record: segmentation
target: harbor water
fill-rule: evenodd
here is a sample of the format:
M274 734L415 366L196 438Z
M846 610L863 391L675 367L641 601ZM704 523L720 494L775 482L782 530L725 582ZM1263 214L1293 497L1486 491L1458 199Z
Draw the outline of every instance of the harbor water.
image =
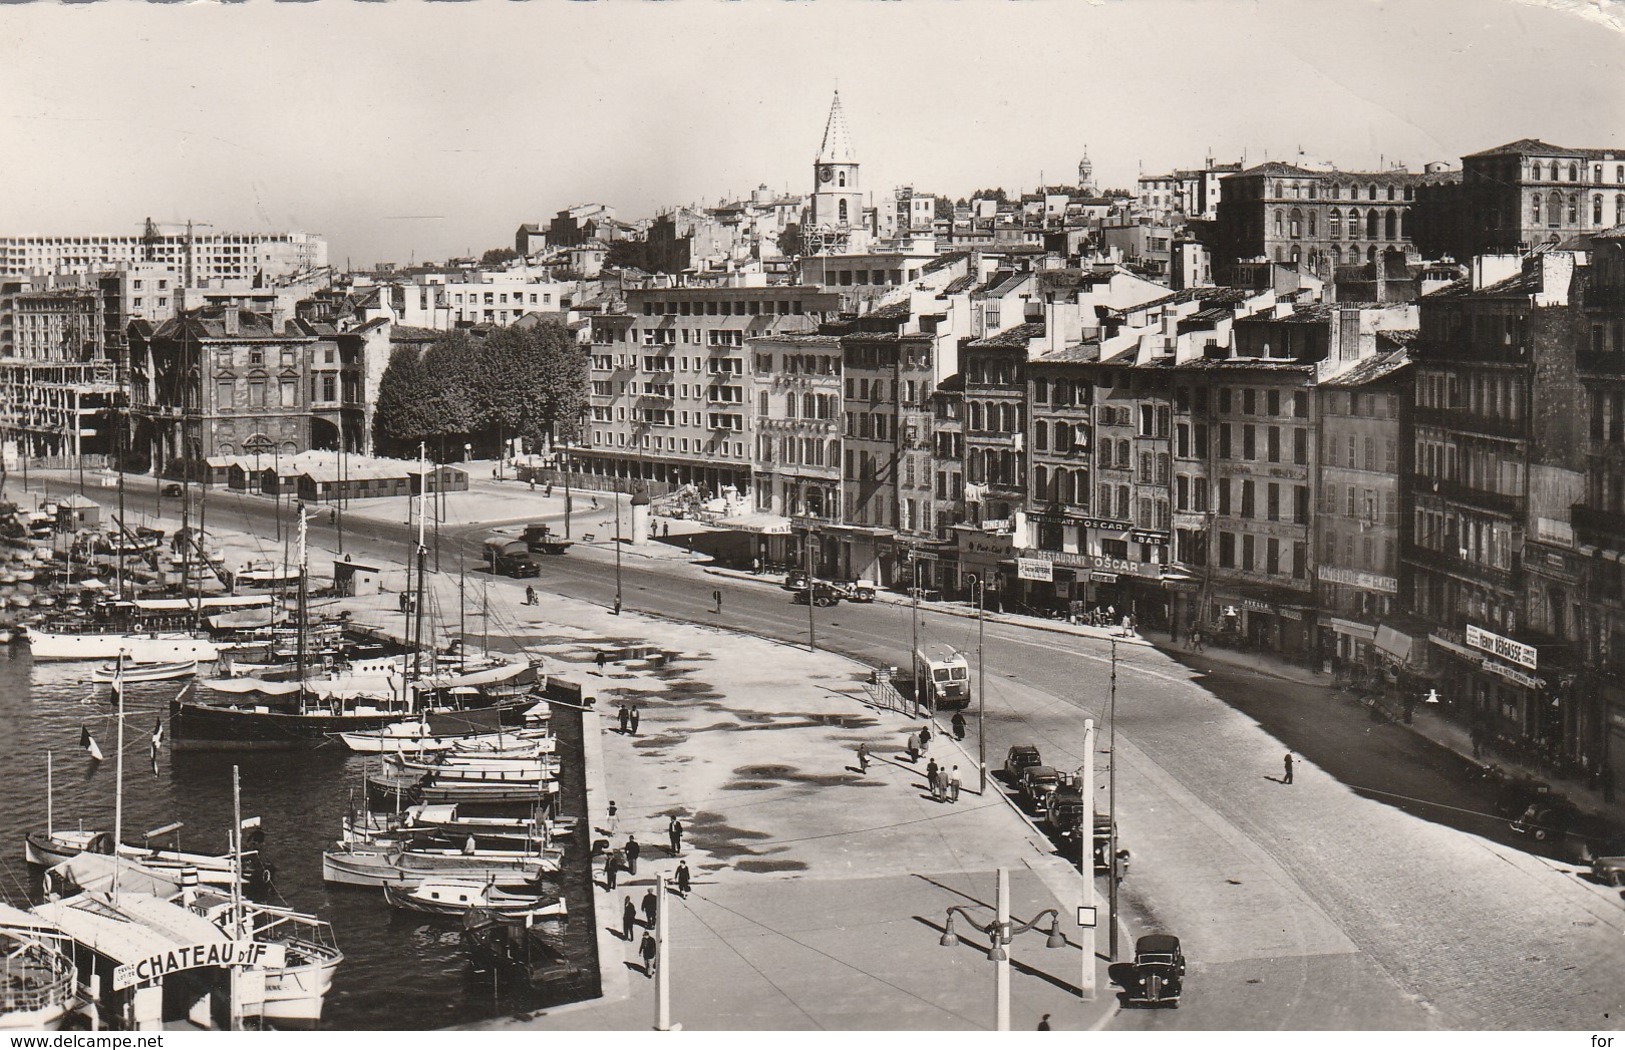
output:
M298 752L171 752L166 742L152 762L151 732L184 682L132 683L126 687L124 838L139 843L144 832L180 820L180 848L208 852L224 851L232 821L232 768L240 768L243 815L263 820L265 858L275 867L275 888L269 898L330 921L345 957L324 1008L323 1030L423 1030L551 1006L596 993L597 979L587 827L565 841L565 869L552 879L568 905L568 921L548 927L555 947L583 970L584 985L539 987L472 969L461 946L461 920L391 909L380 890L323 884L320 853L337 837L348 805L364 799L364 756L350 754L339 744ZM35 888L24 858L24 834L46 827L48 751L54 753L54 809L56 826L113 829L116 724L108 686L88 683L94 663L34 664L24 646L0 646L0 735L6 751L0 766L0 898L23 905ZM552 724L562 762L562 813L586 813L579 711L556 704ZM88 728L106 758L96 763L80 745L82 728Z

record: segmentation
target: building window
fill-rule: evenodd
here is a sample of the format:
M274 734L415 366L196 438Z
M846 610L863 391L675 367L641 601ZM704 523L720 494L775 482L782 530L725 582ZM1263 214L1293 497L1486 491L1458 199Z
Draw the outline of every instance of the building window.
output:
M1579 181L1578 166L1577 164L1571 162L1568 171L1568 181L1575 182Z

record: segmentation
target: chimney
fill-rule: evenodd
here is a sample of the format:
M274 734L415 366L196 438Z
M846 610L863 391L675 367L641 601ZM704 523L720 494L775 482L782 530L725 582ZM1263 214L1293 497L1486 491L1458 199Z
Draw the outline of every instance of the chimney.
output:
M1383 252L1378 255L1376 262L1375 285L1375 301L1379 304L1383 303L1385 298L1387 260L1387 253Z
M286 312L283 306L279 303L273 307L270 313L270 321L273 334L278 335L283 334L286 321Z
M240 334L240 309L235 303L227 303L223 311L224 333L228 336L236 336Z

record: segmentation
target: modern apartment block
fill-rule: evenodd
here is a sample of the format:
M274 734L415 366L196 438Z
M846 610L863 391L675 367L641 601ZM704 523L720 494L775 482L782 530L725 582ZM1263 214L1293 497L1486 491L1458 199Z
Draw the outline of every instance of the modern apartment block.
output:
M748 288L682 288L627 291L624 308L601 313L592 319L590 420L584 430L589 444L578 453L584 471L599 476L657 482L662 488L690 484L710 492L748 492L752 481L756 441L750 426L751 342L755 337L813 333L824 320L836 317L840 296L813 286L775 286Z
M64 236L0 236L0 275L9 275L99 271L142 262L158 263L173 269L188 286L212 280L230 280L289 275L327 267L327 245L324 239L304 232L210 232L200 229L164 233L150 221L143 233Z

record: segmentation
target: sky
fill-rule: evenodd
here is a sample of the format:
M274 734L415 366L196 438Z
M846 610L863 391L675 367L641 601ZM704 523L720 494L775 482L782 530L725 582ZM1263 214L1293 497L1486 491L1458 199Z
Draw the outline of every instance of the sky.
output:
M1217 160L1312 159L1353 169L1444 160L1527 136L1565 145L1625 148L1625 35L1600 16L1615 0L1588 0L1577 14L1521 0L677 0L475 0L468 2L169 4L108 0L95 4L0 4L0 234L136 233L144 219L209 222L218 230L299 229L327 237L333 262L436 260L511 244L516 227L578 202L604 201L630 219L679 203L714 203L763 185L805 193L833 91L839 88L866 189L878 197L900 184L959 198L981 187L1071 182L1086 149L1101 185L1131 187L1136 175Z

